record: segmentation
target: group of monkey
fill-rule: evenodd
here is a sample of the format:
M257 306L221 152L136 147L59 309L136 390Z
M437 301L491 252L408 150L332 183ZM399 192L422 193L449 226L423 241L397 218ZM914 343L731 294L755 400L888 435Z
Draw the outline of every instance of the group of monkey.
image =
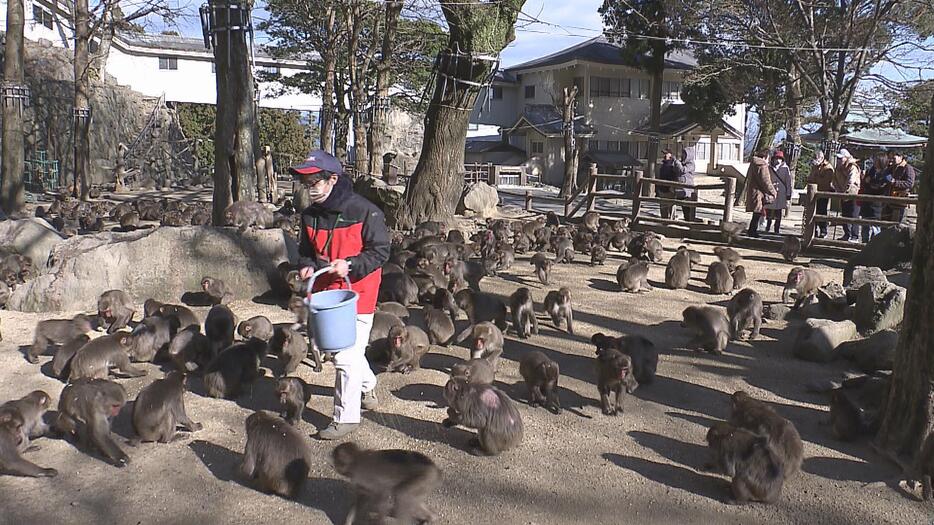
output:
M233 399L264 373L259 366L268 353L275 356L276 394L282 407L280 416L258 411L246 418L247 441L241 471L264 491L294 498L309 473L311 452L303 433L295 428L310 397L310 388L301 378L290 376L310 353L319 372L325 358L308 342L302 282L297 269L284 262L279 268L284 287L293 293L287 307L297 315L295 324L274 325L261 315L239 323L225 304L232 295L220 279L202 278L202 292L214 302L202 326L195 313L185 306L146 300L143 319L127 332L137 307L131 297L120 289L103 292L98 301L98 315L40 321L26 359L35 363L51 344L59 345L52 361L52 374L68 381L60 397L55 431L78 439L83 449L95 448L118 467L130 461L111 435L110 423L127 401L121 384L108 379L112 368L129 377L147 374L130 362L169 361L175 369L142 390L133 406L132 422L138 441L171 442L179 425L192 432L202 429L185 412L183 395L189 375L201 376L207 396ZM469 447L474 454L495 455L520 445L523 437L523 421L514 401L492 384L510 320L519 339L539 333L531 290L521 286L506 300L479 289L481 278L509 270L518 254L535 251L529 261L541 283L548 285L553 264L573 263L576 251L591 255L591 264L603 264L610 247L633 255L617 272L621 291L645 291L648 262L660 262L664 250L657 234L631 232L626 221L606 222L590 211L579 226L561 225L554 214L528 221L491 221L467 242L462 231L424 222L408 234L394 232L390 260L386 263L367 353L372 365L403 374L418 368L430 346L469 342L470 359L452 366L443 394L448 406L444 426L461 425L478 430ZM795 427L763 403L737 391L729 423L717 423L706 435L718 468L733 479L732 488L736 501L776 501L785 479L801 466L802 446ZM334 469L351 479L357 490L356 514L429 522L434 517L423 502L440 480L440 470L423 454L399 450L363 450L350 442L333 449ZM764 308L758 292L742 287L746 276L737 251L718 247L706 280L713 293L734 293L725 312L710 306L690 306L683 311L683 326L694 332L693 346L717 354L752 324L752 338L757 338ZM659 352L650 339L632 334L616 337L594 334L596 382L604 415L622 414L624 395L655 378ZM52 401L46 393L38 391L0 406L0 469L26 476L55 476L56 471L39 467L22 457L33 439L49 431L41 417ZM518 369L528 387L528 403L559 414L559 364L538 350L522 355ZM546 294L543 308L558 330L562 322L573 335L573 310L569 288L561 287ZM783 299L796 292L799 306L823 284L819 273L798 266L789 273ZM682 246L667 264L665 282L672 288L685 287L698 254ZM267 225L264 214L246 205L228 212L228 222L242 229ZM107 334L91 340L87 333L105 324ZM468 325L459 331L454 327L460 312L465 312Z

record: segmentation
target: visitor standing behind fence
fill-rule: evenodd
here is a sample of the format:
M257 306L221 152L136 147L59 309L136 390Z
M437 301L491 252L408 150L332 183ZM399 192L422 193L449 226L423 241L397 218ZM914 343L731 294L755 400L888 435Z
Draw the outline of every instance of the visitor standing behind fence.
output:
M658 178L662 180L677 181L678 173L671 150L665 149L663 152L663 159L659 168L659 172ZM656 187L656 196L662 198L674 198L674 193L670 187L660 185ZM660 217L667 219L672 218L673 208L672 204L659 203Z
M812 163L812 167L807 180L808 184L816 184L817 191L828 192L833 191L832 183L834 175L834 169L832 165L825 157L823 151L818 150ZM828 198L818 198L816 201L816 214L821 215L827 215L828 207ZM827 231L827 223L823 221L816 223L817 227L817 237L822 238L826 237Z
M874 157L872 166L868 169L863 177L859 193L865 195L886 195L889 190L887 163L887 157L881 154ZM858 200L861 219L880 220L883 206L880 202ZM875 225L861 225L861 232L862 243L867 243L880 231L880 227Z
M793 187L793 183L788 165L784 162L784 153L780 150L773 153L770 169L770 179L776 191L776 196L773 202L765 205L767 221L765 231L771 231L774 220L774 233L779 234L783 214L792 196Z
M854 195L858 194L860 187L861 173L856 161L845 147L837 153L838 164L835 170L833 182L833 190L838 193ZM859 208L855 200L851 199L842 201L840 207L843 217L850 218L857 218L859 214ZM859 242L859 229L857 224L843 224L844 235L838 240L853 242Z
M890 195L897 197L908 197L914 186L916 176L914 168L909 164L902 153L898 152L891 152L892 165L888 174L890 186ZM883 207L883 219L898 222L902 222L904 219L907 205L895 204L889 204Z
M752 216L748 230L748 235L755 238L759 237L758 230L759 224L766 205L775 199L776 191L771 181L767 157L769 151L763 150L756 153L753 157L746 175L746 212L752 212Z
M694 181L695 163L694 159L695 153L694 148L689 146L682 149L680 160L675 162L677 181L683 184L693 185ZM675 195L677 199L689 200L693 199L695 190L692 188L675 188ZM682 205L681 208L685 221L694 221L696 208Z

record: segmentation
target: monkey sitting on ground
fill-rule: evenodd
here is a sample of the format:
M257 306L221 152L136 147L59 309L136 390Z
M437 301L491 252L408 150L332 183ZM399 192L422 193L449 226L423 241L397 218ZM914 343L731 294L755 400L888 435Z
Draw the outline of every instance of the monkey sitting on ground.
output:
M43 468L23 458L21 454L28 450L28 441L25 437L24 422L23 418L19 413L12 411L0 412L0 473L28 477L55 477L59 473L53 468Z
M243 340L247 340L254 337L267 342L273 337L274 329L272 324L266 316L255 316L242 322L238 325L237 332Z
M129 354L133 341L132 335L124 332L99 337L92 340L80 348L70 362L70 381L82 378L91 378L104 379L108 377L111 368L115 368L123 374L133 377L146 376L149 371L131 366Z
M163 379L155 381L140 391L133 406L132 421L134 430L141 441L167 443L175 439L177 426L181 425L190 432L196 432L203 428L201 424L191 420L186 413L184 399L186 376L182 371L171 371Z
M768 438L723 422L718 422L708 430L706 439L715 456L714 466L721 472L732 478L731 487L734 500L740 504L752 501L767 503L773 503L777 501L781 493L785 477L782 466L782 459L769 442Z
M523 440L523 422L515 404L505 393L488 384L471 384L461 380L452 379L447 382L444 391L444 399L448 404L447 417L441 424L448 428L458 425L478 429L478 438L470 441L470 453L477 455L487 455L494 456L517 446Z
M167 351L169 360L171 360L177 369L183 372L189 373L203 370L216 356L214 348L207 336L201 333L199 326L190 326L178 332L171 342Z
M214 355L218 354L232 344L234 339L234 332L236 325L236 318L232 311L226 306L222 305L215 305L209 311L204 323L204 328L205 334L211 342ZM304 304L301 309L305 312Z
M251 384L258 378L263 376L263 372L260 368L260 358L266 354L267 347L265 343L257 339L252 339L246 342L234 345L223 351L205 368L203 382L208 395L215 398L226 398L231 399L239 396L244 385Z
M492 384L495 378L495 372L490 362L486 359L479 358L477 359L471 359L460 363L456 363L451 367L450 374L451 379L458 379L473 384Z
M22 433L20 447L20 452L34 447L30 445L31 440L47 435L49 427L42 418L51 406L50 396L44 391L36 390L17 400L9 401L0 406L0 420L4 414L13 414L18 418L19 426Z
M76 436L83 447L89 449L92 444L117 467L123 467L131 461L114 441L111 432L111 420L116 417L126 403L126 393L122 385L103 379L77 379L66 386L62 392L58 406L58 417L55 427L66 436Z
M533 351L524 355L520 361L519 371L523 378L529 391L529 406L534 407L543 406L548 410L556 414L561 413L561 406L557 394L557 390L560 373L559 365L540 351Z
M55 377L63 380L67 380L71 372L70 363L76 352L91 340L87 334L81 334L67 342L58 349L52 360L52 372Z
M553 262L544 252L538 252L530 258L530 264L535 267L536 276L542 284L548 285L549 283L550 272L552 268Z
M251 201L239 201L230 205L224 212L225 225L238 227L239 232L243 233L249 228L253 227L258 228L268 228L272 226L274 221L274 216L272 212L265 207L262 203Z
M268 353L276 356L277 360L274 372L277 377L283 377L291 374L297 370L300 365L310 352L315 363L314 371L319 373L323 371L323 358L320 351L313 345L309 345L306 337L287 326L275 327L273 335L268 344Z
M38 356L44 354L50 344L62 345L69 342L82 335L93 330L93 323L90 317L83 314L79 314L71 319L52 319L40 321L36 326L33 342L26 355L28 361L33 364L38 363Z
M691 306L682 311L683 319L681 326L690 330L694 335L688 344L688 348L694 348L699 351L704 350L716 355L722 354L730 339L730 326L726 316L720 309L710 306Z
M214 305L229 303L233 296L222 279L219 279L208 276L204 276L201 281L201 287L206 296L211 300Z
M439 345L448 347L455 332L455 327L450 315L446 312L440 309L428 306L423 309L426 331L430 344Z
M789 272L783 292L782 299L782 304L787 304L792 292L796 292L796 300L793 307L795 309L799 308L812 298L820 287L824 284L822 276L814 270L801 267L795 267Z
M453 296L457 307L466 312L469 321L471 325L486 321L494 322L500 330L505 330L507 326L507 309L505 303L496 296L489 294L466 289L458 292Z
M262 411L256 411L247 418L245 424L247 439L240 471L245 478L257 481L260 490L288 498L295 498L307 479L311 462L311 452L304 435L281 418Z
M420 368L421 358L431 349L428 337L423 330L415 326L410 325L403 327L395 326L390 329L388 335L390 362L387 366L387 372L399 372L405 374Z
M482 322L471 327L469 332L471 339L471 359L485 359L489 361L495 370L500 356L503 352L504 338L501 330L492 323L488 322Z
M674 289L682 289L686 288L689 281L693 264L690 252L686 247L682 246L678 250L670 259L666 267L665 278L665 282L668 287Z
M802 250L802 245L800 240L797 236L786 235L783 240L783 244L781 249L781 253L784 259L788 262L794 262Z
M591 341L597 347L597 351L610 348L621 352L629 356L632 362L633 374L639 384L648 384L653 382L656 374L658 362L658 350L652 341L642 336L632 335L617 337L606 336L602 332L592 335Z
M637 262L631 261L622 263L617 270L617 281L622 291L634 293L638 293L644 291L650 291L653 289L648 283L649 263L642 261Z
M734 249L726 247L715 247L713 251L720 261L725 264L731 272L735 267L741 263L742 259L741 255Z
M286 420L289 424L294 425L301 421L303 412L311 396L311 390L308 384L300 378L294 377L283 377L277 381L276 389L276 393L280 406L280 417Z
M634 392L639 385L634 376L631 358L625 354L612 348L597 349L596 356L597 386L600 394L602 411L604 415L618 415L623 413L623 398L625 394Z
M750 337L753 340L758 338L762 322L763 308L763 303L759 293L749 288L745 288L733 296L730 300L727 306L727 314L729 318L731 339L736 340L742 339L741 335L752 322L752 331Z
M538 334L538 324L534 310L534 304L530 290L526 287L519 287L510 297L510 308L512 316L513 327L516 331L518 337L523 339L527 338L532 334Z
M393 522L402 524L413 523L433 523L437 517L426 506L424 501L429 493L436 489L440 479L440 469L426 456L418 452L403 450L365 450L350 442L336 446L332 453L333 464L336 471L349 479L355 488L356 501L344 523L386 523L389 516L394 518Z
M727 263L716 261L710 264L705 280L706 284L710 287L710 293L715 294L729 294L733 290L734 280Z
M607 258L607 251L605 247L595 242L590 248L591 256L591 266L604 265Z
M562 319L566 321L567 330L569 334L574 334L573 327L573 310L570 297L570 290L566 287L562 287L558 290L549 291L544 300L544 310L550 317L556 329L560 329L560 323Z
M770 444L778 455L786 479L800 469L803 457L803 446L799 433L791 422L777 414L773 409L763 402L753 398L743 391L736 391L732 396L732 408L729 420L730 424L767 437Z
M121 290L110 290L102 293L98 300L98 316L104 321L110 323L107 329L107 334L112 334L118 330L125 328L132 319L136 308L132 300L127 293Z
M744 287L747 281L745 267L741 265L737 265L731 273L732 281L732 286L731 290L736 290L740 289Z

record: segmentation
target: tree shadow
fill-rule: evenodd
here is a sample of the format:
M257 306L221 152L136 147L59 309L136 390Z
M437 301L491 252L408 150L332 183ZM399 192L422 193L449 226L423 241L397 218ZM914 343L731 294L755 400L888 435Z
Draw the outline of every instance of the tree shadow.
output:
M277 306L281 308L286 309L291 295L275 290L270 290L260 295L254 296L251 300L254 304L258 304L272 306Z
M429 406L429 408L446 408L447 404L443 397L444 388L440 385L416 383L404 386L392 392L394 396L401 400L422 402L433 402L435 406Z
M449 446L456 449L466 451L468 441L476 435L459 427L445 428L439 423L418 419L403 415L383 412L364 412L363 417L386 428L391 429L418 440L428 441Z
M646 459L612 453L603 453L602 457L620 467L635 472L652 481L673 488L690 492L696 495L719 502L724 502L729 493L729 486L722 478L701 474L686 468L657 462Z
M201 439L195 439L187 445L216 479L226 482L233 482L244 487L253 488L239 473L239 466L242 460L242 454Z
M567 354L543 347L531 344L524 341L510 339L504 348L503 357L519 362L523 356L533 351L540 351L559 364L561 375L575 378L585 382L594 382L594 359L574 354Z
M322 511L333 524L345 523L344 519L348 514L354 503L354 487L345 480L328 478L312 478L306 481L300 495L295 501L309 507Z
M569 412L577 416L587 419L593 419L593 417L582 412L583 407L599 407L599 401L582 396L575 391L564 387L558 386L556 392L562 410ZM508 384L497 381L493 385L505 392L510 398L519 403L529 406L529 391L524 381L519 381L512 384ZM541 410L544 418L546 409L541 407L535 408L530 407L531 410Z
M708 428L721 421L715 419L679 412L671 411L667 411L665 415L675 418L682 419L686 421L694 423L704 428Z
M702 470L706 458L710 457L710 452L706 446L684 442L653 433L638 431L631 431L627 433L638 444L652 450L671 461L698 471Z
M783 288L786 283L785 281L779 281L768 279L757 279L757 282L770 285L781 287Z
M204 292L186 292L180 298L181 302L188 306L201 307L211 307L215 305L214 299L209 296Z
M887 462L879 461L871 463L866 461L818 456L806 458L802 465L802 471L836 481L853 481L867 484L888 481L898 476L898 472L893 468L889 467Z
M710 288L706 285L703 287L693 284L689 282L685 289L689 291L697 293L702 294L710 295Z
M448 373L453 365L466 361L450 354L433 352L430 352L422 358L421 364L422 368ZM454 346L448 348L449 351Z
M615 292L619 292L620 288L618 283L604 279L598 278L590 278L589 280L590 284L589 287L600 291Z

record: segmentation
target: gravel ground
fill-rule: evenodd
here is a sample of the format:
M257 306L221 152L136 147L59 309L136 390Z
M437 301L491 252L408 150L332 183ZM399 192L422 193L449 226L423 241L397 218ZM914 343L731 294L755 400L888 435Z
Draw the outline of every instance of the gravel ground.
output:
M497 373L497 385L519 401L526 435L521 447L496 458L473 457L464 450L472 432L440 426L446 412L439 406L446 367L468 354L465 348L435 349L423 360L424 369L405 375L379 375L380 411L368 414L353 439L365 447L414 449L431 456L443 471L443 482L428 502L442 523L809 523L930 523L931 510L896 491L899 472L871 451L866 442L843 444L830 438L825 397L804 391L807 381L839 376L846 363L810 364L790 357L794 330L782 322L765 324L760 341L731 344L723 356L702 355L682 348L689 336L679 327L681 309L699 303L726 305L726 298L705 294L702 278L712 257L712 245L695 243L704 259L688 290L663 290L664 265L653 265L649 277L656 290L638 295L616 292L615 270L622 257L614 253L606 266L595 268L580 263L556 266L553 283L572 287L576 313L575 336L555 329L540 315L541 333L521 343L510 334ZM57 479L0 478L0 523L205 523L232 524L262 522L342 523L349 505L349 487L328 464L332 445L308 438L316 457L308 482L295 502L256 492L236 474L245 439L243 421L253 409L275 409L272 378L266 377L246 396L234 402L201 397L201 380L194 379L186 399L189 415L205 429L168 444L143 444L128 451L133 463L119 470L59 439L40 439L41 450L27 454L28 459L61 472ZM788 481L777 505L729 506L727 478L702 471L707 457L704 439L707 426L728 416L729 394L741 388L767 401L796 425L806 445L803 471ZM596 332L646 335L662 349L656 383L641 387L627 399L625 415L605 418L599 411L590 336ZM42 357L41 366L27 364L19 347L30 343L35 324L39 319L70 316L77 312L38 315L1 311L4 338L0 346L0 399L17 398L36 388L49 392L56 404L63 384L47 376L51 357ZM561 364L561 400L566 410L559 416L527 406L517 362L524 352L541 349ZM768 303L780 300L781 286L790 267L776 255L742 250L750 283ZM334 369L329 364L320 375L303 366L299 375L316 386L301 429L309 435L329 420ZM505 276L484 280L482 288L507 297L517 286L529 286L539 306L548 290L536 281L525 256ZM262 313L275 322L292 321L287 311L271 306L236 301L231 307L241 319ZM162 371L148 364L149 378L121 379L131 398ZM828 280L840 280L841 261L812 261ZM126 408L114 424L118 435L131 436ZM669 257L679 242L665 241Z

